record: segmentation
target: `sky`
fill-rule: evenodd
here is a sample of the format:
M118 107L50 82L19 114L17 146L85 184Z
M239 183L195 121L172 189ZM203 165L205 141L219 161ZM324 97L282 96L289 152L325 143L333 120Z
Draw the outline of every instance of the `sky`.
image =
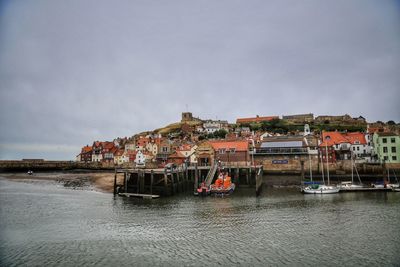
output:
M182 111L191 111L194 116L206 119L223 119L234 123L238 117L285 115L312 112L315 116L349 114L354 117L363 116L369 121L400 121L400 2L385 0L337 0L333 1L315 0L217 0L178 1L130 0L58 0L14 1L0 1L0 159L42 158L52 160L74 160L81 147L96 140L110 140L161 127L180 120Z

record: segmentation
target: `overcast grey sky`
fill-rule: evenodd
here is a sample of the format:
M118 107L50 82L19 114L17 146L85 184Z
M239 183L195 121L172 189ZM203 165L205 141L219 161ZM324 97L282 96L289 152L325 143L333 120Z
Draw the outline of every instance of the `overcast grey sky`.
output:
M0 159L40 158L53 159L73 159L82 145L91 144L93 140L109 140L162 126L180 120L181 112L187 108L200 118L225 119L233 123L239 117L259 115L277 115L312 112L316 115L337 114L363 115L368 121L391 120L400 121L400 1L375 0L295 1L242 0L238 1L201 0L195 1L107 0L39 0L35 1L2 1L0 7Z

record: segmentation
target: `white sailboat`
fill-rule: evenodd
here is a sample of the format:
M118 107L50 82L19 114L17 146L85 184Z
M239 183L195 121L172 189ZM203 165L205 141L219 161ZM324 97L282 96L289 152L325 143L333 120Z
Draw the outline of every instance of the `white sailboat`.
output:
M395 172L393 169L393 173L395 177L396 181L396 183L391 183L390 178L389 169L387 169L387 173L388 183L386 186L388 188L390 188L394 190L394 191L398 191L393 189L400 189L400 185Z
M348 190L355 190L360 189L365 187L363 186L357 169L354 162L353 155L352 153L351 158L352 169L351 172L351 181L346 181L341 183L339 187L340 187L340 189L345 191ZM354 171L355 169L359 182L359 184L355 184L354 181Z
M333 186L330 185L329 174L329 161L327 149L327 144L326 147L326 151L327 167L327 171L328 185L325 185L324 172L323 167L322 156L321 158L321 162L322 170L321 168L322 173L323 183L322 185L318 184L312 184L302 189L302 192L306 194L328 194L339 193L340 189L339 187ZM310 156L309 154L310 170L310 176L312 182L311 160Z

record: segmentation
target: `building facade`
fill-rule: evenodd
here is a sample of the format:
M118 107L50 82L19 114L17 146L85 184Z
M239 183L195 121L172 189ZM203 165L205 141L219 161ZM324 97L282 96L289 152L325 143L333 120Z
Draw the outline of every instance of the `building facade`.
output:
M373 148L376 155L377 159L380 163L400 163L400 136L393 133L387 132L386 133L382 132L376 132L373 136Z

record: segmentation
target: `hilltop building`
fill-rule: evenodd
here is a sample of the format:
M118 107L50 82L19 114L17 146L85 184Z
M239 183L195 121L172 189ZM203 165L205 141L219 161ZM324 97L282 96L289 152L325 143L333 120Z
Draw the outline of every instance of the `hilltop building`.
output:
M267 122L275 119L279 119L279 116L266 116L260 117L258 114L256 117L246 118L238 118L236 121L237 124L245 124L256 123L260 123L265 121Z
M283 114L282 119L287 121L291 123L298 124L312 123L314 121L314 117L313 113L308 113L310 114L304 114L288 115L284 115Z

